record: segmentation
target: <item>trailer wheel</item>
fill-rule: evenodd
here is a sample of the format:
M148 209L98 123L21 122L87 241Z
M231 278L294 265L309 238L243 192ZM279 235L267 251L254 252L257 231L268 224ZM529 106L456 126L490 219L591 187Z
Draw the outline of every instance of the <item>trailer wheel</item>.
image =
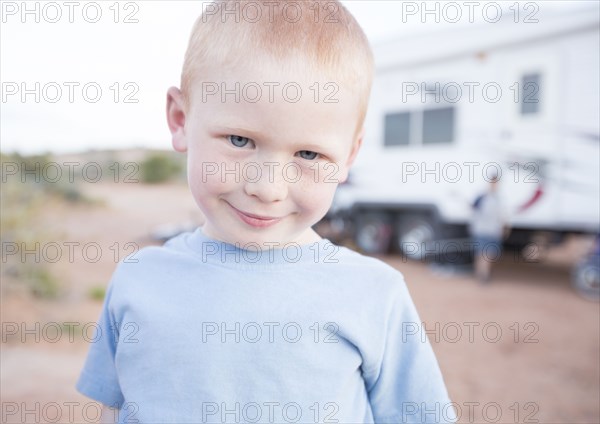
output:
M426 250L426 246L436 240L437 236L435 227L432 220L429 216L420 214L408 214L406 215L400 215L396 224L396 246L407 258L415 260L421 260L425 258L428 251L431 255L431 250Z
M600 267L594 259L590 259L580 264L575 268L573 275L573 285L579 294L583 297L592 300L600 301Z
M363 252L367 254L376 254L387 253L390 247L392 236L392 229L390 217L387 214L372 212L359 214L356 225L355 236L355 240L358 248Z

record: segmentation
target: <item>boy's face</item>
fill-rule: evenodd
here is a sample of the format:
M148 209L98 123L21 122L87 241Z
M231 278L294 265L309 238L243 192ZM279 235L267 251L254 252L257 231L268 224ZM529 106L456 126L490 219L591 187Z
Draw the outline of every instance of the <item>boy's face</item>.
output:
M169 90L167 113L175 150L188 152L188 178L191 191L206 220L203 230L207 236L253 250L257 244L262 248L281 248L289 242L304 244L320 239L311 228L325 215L330 206L338 183L343 182L362 142L361 135L355 134L358 116L358 101L345 87L334 83L325 87L326 81L317 81L290 75L282 75L281 70L269 69L254 70L245 66L226 73L217 69L205 73L203 80L193 85L188 113L183 112L180 92L176 89Z

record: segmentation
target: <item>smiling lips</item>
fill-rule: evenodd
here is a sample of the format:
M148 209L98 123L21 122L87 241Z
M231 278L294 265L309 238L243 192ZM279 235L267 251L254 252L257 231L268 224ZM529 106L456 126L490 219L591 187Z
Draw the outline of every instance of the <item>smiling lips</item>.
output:
M230 205L240 218L243 221L247 224L251 226L259 228L263 228L271 226L277 223L283 219L283 218L261 216L240 211L231 205Z

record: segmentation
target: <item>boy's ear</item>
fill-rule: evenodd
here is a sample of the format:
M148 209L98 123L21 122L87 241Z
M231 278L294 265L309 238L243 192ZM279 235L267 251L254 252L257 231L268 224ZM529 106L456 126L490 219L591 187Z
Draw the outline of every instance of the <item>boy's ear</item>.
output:
M363 140L365 132L364 127L354 141L348 158L345 164L345 169L341 179L339 181L341 184L347 180L349 171L356 158L359 151L362 145Z
M168 88L166 110L169 129L172 135L172 144L174 149L179 152L187 152L187 141L185 135L185 119L186 119L182 93L179 89L175 87Z

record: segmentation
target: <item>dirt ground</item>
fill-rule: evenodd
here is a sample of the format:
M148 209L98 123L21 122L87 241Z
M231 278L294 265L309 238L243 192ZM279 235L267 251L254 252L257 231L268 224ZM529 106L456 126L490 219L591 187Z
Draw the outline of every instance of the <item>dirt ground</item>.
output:
M570 287L570 268L586 246L586 241L571 239L567 243L552 250L544 261L530 264L508 254L495 266L492 284L480 285L465 271L442 269L392 256L381 257L403 273L437 356L450 393L463 423L600 423L600 304L580 298ZM181 185L91 184L87 189L88 196L104 200L101 205L49 205L43 224L48 232L55 235L55 241L79 243L70 262L65 249L63 258L49 267L54 275L59 275L64 293L58 300L39 300L24 292L16 282L3 281L1 305L2 311L1 387L2 401L2 422L96 422L98 406L77 393L74 386L89 345L77 334L70 341L64 323L73 321L80 328L96 321L102 304L88 295L90 288L105 287L117 262L133 249L149 243L148 233L158 225L200 219L187 188ZM91 242L99 244L102 255L95 263L85 259L82 245ZM63 335L52 343L56 330L61 325Z

